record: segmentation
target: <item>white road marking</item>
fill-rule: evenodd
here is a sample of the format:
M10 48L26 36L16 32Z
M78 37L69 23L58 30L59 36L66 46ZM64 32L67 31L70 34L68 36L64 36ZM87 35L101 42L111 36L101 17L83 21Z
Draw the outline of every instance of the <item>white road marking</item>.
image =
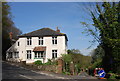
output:
M27 76L19 74L20 76L28 79L32 79L34 81L38 81L36 80L35 80Z
M69 79L71 78L66 78L57 76L50 74L42 72L37 72L32 70L30 71L38 74L42 74L48 76L55 77L59 79ZM19 66L19 68L27 70L31 70L29 69L25 68L21 66ZM28 79L33 79L31 78L23 75L19 75ZM16 66L15 64L11 64L11 65L15 65ZM8 61L7 63L9 64Z
M24 75L18 74L21 76L28 79L33 79Z
M87 77L85 76L79 76L82 77Z
M59 79L68 79L70 78L66 78L57 76L54 75L41 72L38 72L31 70L33 72L44 75L48 76L55 77Z

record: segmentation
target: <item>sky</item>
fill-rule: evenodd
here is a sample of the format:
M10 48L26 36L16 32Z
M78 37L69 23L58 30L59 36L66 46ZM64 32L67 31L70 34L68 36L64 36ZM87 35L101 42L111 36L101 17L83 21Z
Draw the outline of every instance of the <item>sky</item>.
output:
M62 33L63 33L67 34L68 40L68 49L78 49L80 50L82 54L87 55L91 52L90 51L96 48L98 44L96 42L90 49L86 49L92 44L88 41L92 41L93 39L93 37L91 36L86 36L86 34L81 33L83 32L85 28L81 25L80 21L81 22L93 23L88 19L92 18L88 14L84 9L86 9L83 7L85 7L83 2L78 3L76 2L11 2L9 3L11 7L11 12L13 16L12 20L14 21L16 27L20 29L24 35L24 33L27 33L36 30L46 27L48 28L48 27L54 30L56 30L56 27L58 27Z

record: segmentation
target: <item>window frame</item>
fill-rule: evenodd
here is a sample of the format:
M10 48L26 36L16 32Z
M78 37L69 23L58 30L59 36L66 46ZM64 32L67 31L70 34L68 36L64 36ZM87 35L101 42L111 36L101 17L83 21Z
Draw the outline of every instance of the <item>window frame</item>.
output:
M20 46L20 42L18 41L17 45Z
M35 54L34 57L36 59L44 58L45 55L43 54L45 54L44 51L39 52L41 51L33 53ZM41 56L42 56L42 57L41 58Z
M55 45L57 44L57 36L53 36L52 39L52 44Z
M52 58L57 58L58 54L58 50L52 50Z
M27 37L27 45L32 45L32 38L31 37Z
M19 52L14 52L14 58L19 58Z
M36 51L34 54L34 58L37 58L37 54L38 55Z
M27 58L28 60L32 59L32 51L31 50L27 50Z
M8 58L13 58L13 52L8 52Z
M43 45L44 41L43 42L43 37L38 37L38 45Z

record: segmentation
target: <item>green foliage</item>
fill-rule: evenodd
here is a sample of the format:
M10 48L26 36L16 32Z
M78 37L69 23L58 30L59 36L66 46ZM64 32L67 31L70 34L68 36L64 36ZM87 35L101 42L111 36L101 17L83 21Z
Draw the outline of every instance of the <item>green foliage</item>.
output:
M49 58L47 63L44 63L44 65L52 65L52 62Z
M64 62L64 72L69 72L70 70L70 66L68 65L72 62L72 58L70 54L62 54L62 58Z
M48 59L48 62L44 63L43 64L41 60L38 60L33 63L36 65L58 65L58 62L57 61L53 61L50 59Z
M80 73L82 65L81 67L81 64L77 63L76 65L75 63L75 71L78 73ZM85 67L84 66L84 68L85 68Z
M89 10L93 21L93 24L94 28L92 28L88 25L90 24L84 23L86 22L82 23L86 28L85 31L88 32L89 32L89 34L93 36L96 41L98 41L99 45L101 46L104 51L105 54L104 55L102 59L102 63L106 72L110 72L108 71L112 70L117 73L119 73L117 68L120 67L120 54L119 56L120 50L120 2L117 3L113 2L109 3L111 2L105 2L98 4L97 2L96 7L95 13L93 10L89 9L91 10Z
M49 59L48 58L48 62L42 64L45 65L58 65L58 62L57 61L53 61Z
M70 72L63 72L63 74L68 75L70 75Z
M73 49L72 50L68 50L68 54L64 54L63 53L62 58L64 62L64 72L69 72L70 70L70 66L72 62L74 65L75 70L77 73L80 72L81 68L84 69L82 68L87 68L91 63L91 57L89 56L85 56L81 54L79 50Z
M43 65L43 64L41 60L38 60L33 63L36 65Z
M109 79L116 79L117 75L113 73L110 73L110 75Z
M90 56L86 56L82 55L78 49L70 49L72 50L68 50L68 54L69 58L67 58L73 62L73 63L79 65L77 66L81 66L78 68L83 68L88 67L91 63L91 57Z
M72 58L70 54L62 54L62 58L64 62L69 63L72 61Z
M9 37L9 33L12 32L13 32L13 39L17 39L17 35L20 35L21 33L21 31L17 28L14 26L14 22L12 20L12 16L10 11L10 7L7 2L2 2L2 43L5 45L2 45L2 59L5 60L6 58L6 51L11 45L11 41Z
M92 63L99 61L97 60L102 60L102 59L104 55L104 51L102 47L100 46L99 46L91 52L92 59Z
M93 65L92 63L92 68L95 69L95 68L99 68L103 67L102 64L102 60L100 59L95 62L94 63Z

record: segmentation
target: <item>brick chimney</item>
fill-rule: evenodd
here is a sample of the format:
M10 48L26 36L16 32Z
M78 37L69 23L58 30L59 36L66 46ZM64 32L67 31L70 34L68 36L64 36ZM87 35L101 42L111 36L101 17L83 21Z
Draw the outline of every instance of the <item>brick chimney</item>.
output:
M10 39L12 40L13 34L11 31L9 34Z
M60 29L59 31L58 27L56 27L56 31L60 33Z

